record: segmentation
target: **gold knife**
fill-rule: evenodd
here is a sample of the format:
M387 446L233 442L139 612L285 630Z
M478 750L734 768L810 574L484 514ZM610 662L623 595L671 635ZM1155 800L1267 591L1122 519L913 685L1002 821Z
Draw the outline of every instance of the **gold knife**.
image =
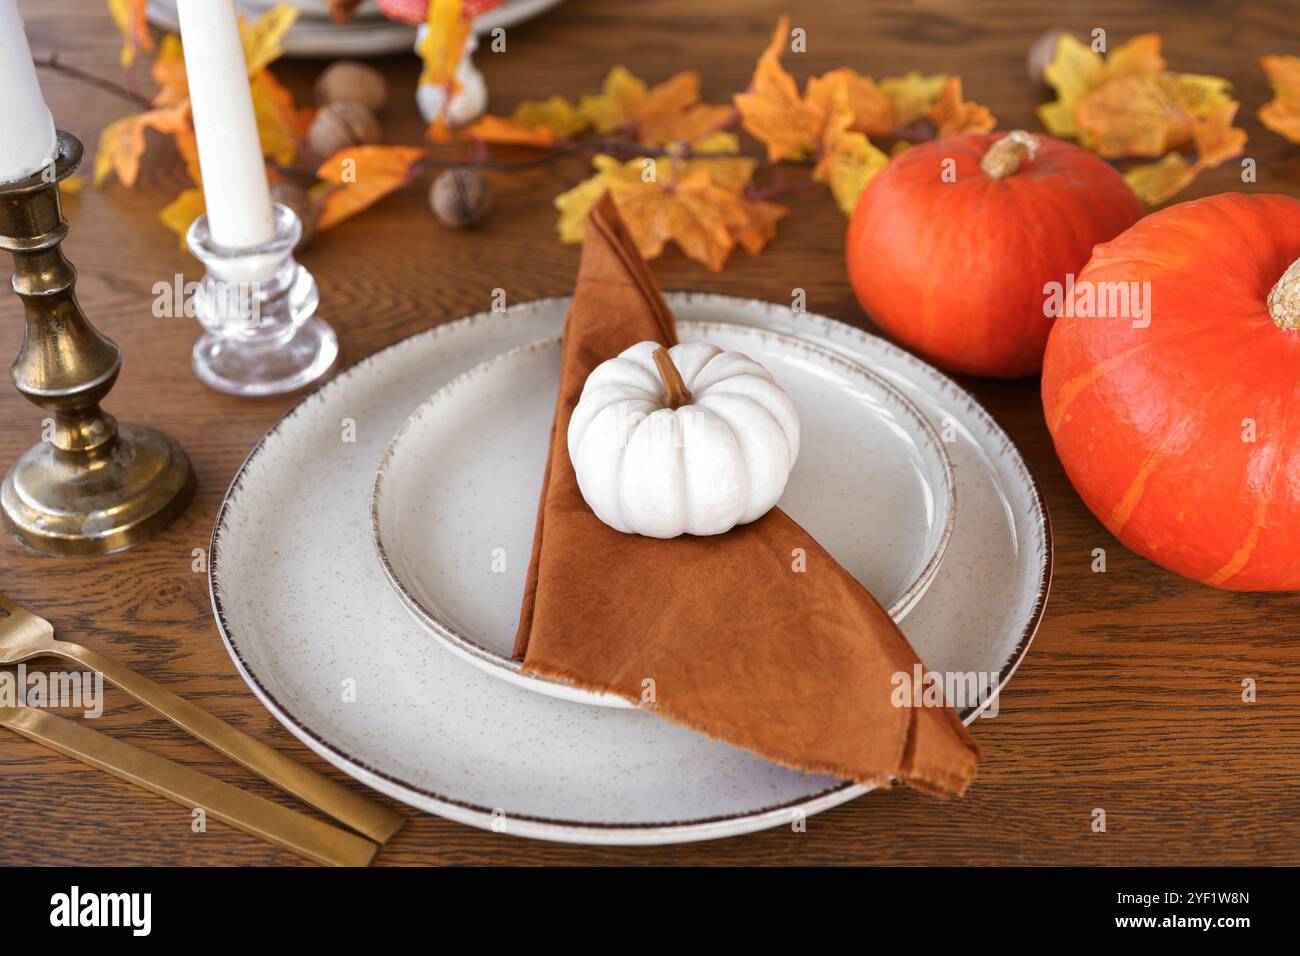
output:
M111 659L79 644L55 639L53 625L0 592L0 664L13 664L43 657L54 657L77 663L99 673L115 685L216 750L284 790L380 844L386 843L403 825L403 817L333 781L241 731L207 711Z
M27 738L192 809L201 808L211 816L245 832L318 863L337 866L367 866L379 848L371 841L283 806L49 712L26 707L0 706L0 723Z

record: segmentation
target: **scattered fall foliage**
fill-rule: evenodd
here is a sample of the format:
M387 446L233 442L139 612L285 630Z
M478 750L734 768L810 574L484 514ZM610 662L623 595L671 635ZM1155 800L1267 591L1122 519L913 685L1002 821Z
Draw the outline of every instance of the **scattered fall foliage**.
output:
M1082 146L1109 160L1153 158L1156 162L1131 165L1124 174L1130 186L1149 206L1164 202L1191 183L1201 171L1218 166L1243 152L1247 134L1232 125L1240 104L1230 97L1231 84L1223 78L1167 71L1159 34L1142 34L1104 55L1067 33L1058 37L1055 54L1043 72L1046 80L1055 90L1058 99L1039 108L1039 117L1053 136L1077 139ZM1189 161L1182 152L1191 146L1195 157Z
M788 18L782 16L758 61L750 86L727 104L710 104L701 98L699 73L686 69L653 86L619 65L610 70L599 93L583 96L576 104L560 96L520 103L510 116L487 115L460 133L478 144L562 148L584 134L595 133L593 175L556 198L562 241L581 242L583 216L600 195L608 190L645 257L657 257L671 240L690 258L717 272L737 245L755 255L776 235L776 224L789 210L769 199L789 189L778 174L781 165L810 167L813 182L825 184L842 212L851 212L862 189L895 152L915 142L958 133L991 131L997 122L984 105L963 101L960 77L914 73L876 81L845 67L807 78L803 92L781 61L793 38ZM764 159L741 155L737 125L766 148ZM778 169L773 182L761 188L753 179L760 169ZM871 139L890 146L887 153ZM613 152L633 153L620 160Z

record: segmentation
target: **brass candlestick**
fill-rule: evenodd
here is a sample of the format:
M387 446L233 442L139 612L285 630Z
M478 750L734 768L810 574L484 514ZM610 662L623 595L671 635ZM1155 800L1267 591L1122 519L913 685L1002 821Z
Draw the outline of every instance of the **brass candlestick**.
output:
M59 248L69 228L61 212L58 182L73 172L82 160L83 146L74 136L60 130L54 166L25 179L0 184L0 247L14 253L13 288L25 305L25 336L10 371L16 386L26 398L52 413L53 425L48 438L27 451L6 474L0 494L6 527L27 547L50 554L105 554L134 546L162 529L185 509L194 491L194 476L187 456L178 444L158 432L137 426L120 425L98 405L114 384L121 366L121 350L89 324L75 296L76 271Z

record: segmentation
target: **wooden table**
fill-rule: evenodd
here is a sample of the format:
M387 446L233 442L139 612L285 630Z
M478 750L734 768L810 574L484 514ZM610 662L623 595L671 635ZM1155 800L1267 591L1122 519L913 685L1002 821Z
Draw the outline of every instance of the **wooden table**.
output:
M806 834L784 828L719 842L653 849L604 849L553 845L485 832L418 813L379 859L380 863L809 863L1002 864L1300 863L1300 605L1296 595L1233 594L1187 582L1126 551L1081 504L1052 451L1034 381L1008 382L965 381L1007 428L1041 481L1054 524L1056 574L1045 618L1028 657L1001 699L1000 714L973 727L988 759L964 800L942 802L903 790L862 798L809 820ZM497 109L507 113L521 97L592 92L616 62L656 82L687 66L699 67L711 101L743 88L779 14L789 7L808 34L808 52L791 66L798 77L845 64L879 77L915 69L961 72L968 96L989 105L1005 128L1039 129L1033 109L1046 95L1025 80L1024 51L1044 28L1107 29L1113 44L1142 31L1159 30L1176 69L1227 76L1235 83L1259 183L1244 187L1233 165L1203 175L1185 198L1236 188L1300 194L1300 151L1261 127L1254 113L1270 94L1257 57L1272 52L1300 53L1300 21L1280 4L1061 3L800 3L705 0L569 0L550 15L510 30L506 55L479 55ZM153 283L202 271L158 221L157 212L186 182L168 144L151 148L139 187L89 189L66 204L73 229L65 248L80 271L79 296L92 320L124 349L126 365L107 407L120 418L165 429L186 444L199 477L198 495L184 518L158 539L125 554L87 561L36 557L0 537L0 589L55 623L60 634L112 654L246 730L342 780L276 723L238 677L212 623L205 575L192 571L192 550L207 546L217 504L248 449L293 399L241 400L208 391L189 369L196 322L152 316ZM487 307L495 287L513 302L569 292L579 256L556 240L551 198L586 174L580 158L495 182L498 207L481 230L452 234L431 219L422 187L397 195L319 239L305 255L349 364L416 331ZM6 733L0 740L0 863L293 864L298 859L217 823L196 835L188 811ZM870 328L851 292L841 261L842 217L824 194L801 197L770 249L756 259L739 253L719 276L670 254L654 266L665 288L706 290L789 302L793 286L807 289L809 309ZM117 80L118 41L103 3L24 0L33 51ZM111 689L99 729L267 795L272 790ZM43 85L58 124L93 147L103 126L136 107L110 92L45 71ZM388 141L418 143L423 129L411 100L419 65L412 55L376 60L394 90L385 119ZM0 461L6 466L40 436L41 413L7 386L0 390ZM16 351L22 329L18 301L0 296L0 355ZM320 63L281 61L274 71L305 102ZM1242 703L1241 681L1258 683L1258 702ZM1105 575L1091 572L1092 550L1109 555ZM1107 832L1092 833L1092 813L1105 808Z

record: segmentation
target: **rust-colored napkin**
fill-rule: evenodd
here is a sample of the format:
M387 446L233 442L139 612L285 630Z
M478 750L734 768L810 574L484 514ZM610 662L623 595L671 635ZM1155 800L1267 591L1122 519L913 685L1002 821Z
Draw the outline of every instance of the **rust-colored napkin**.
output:
M894 779L932 792L963 792L973 778L981 755L952 709L894 706L895 673L911 675L919 659L899 629L871 595L800 527L779 509L722 535L664 540L620 533L599 521L581 496L566 445L568 423L587 377L598 364L641 340L676 343L674 319L608 195L590 213L576 288L564 332L561 382L515 650L525 672L632 699L667 719L797 769L831 774L865 784L886 785Z

